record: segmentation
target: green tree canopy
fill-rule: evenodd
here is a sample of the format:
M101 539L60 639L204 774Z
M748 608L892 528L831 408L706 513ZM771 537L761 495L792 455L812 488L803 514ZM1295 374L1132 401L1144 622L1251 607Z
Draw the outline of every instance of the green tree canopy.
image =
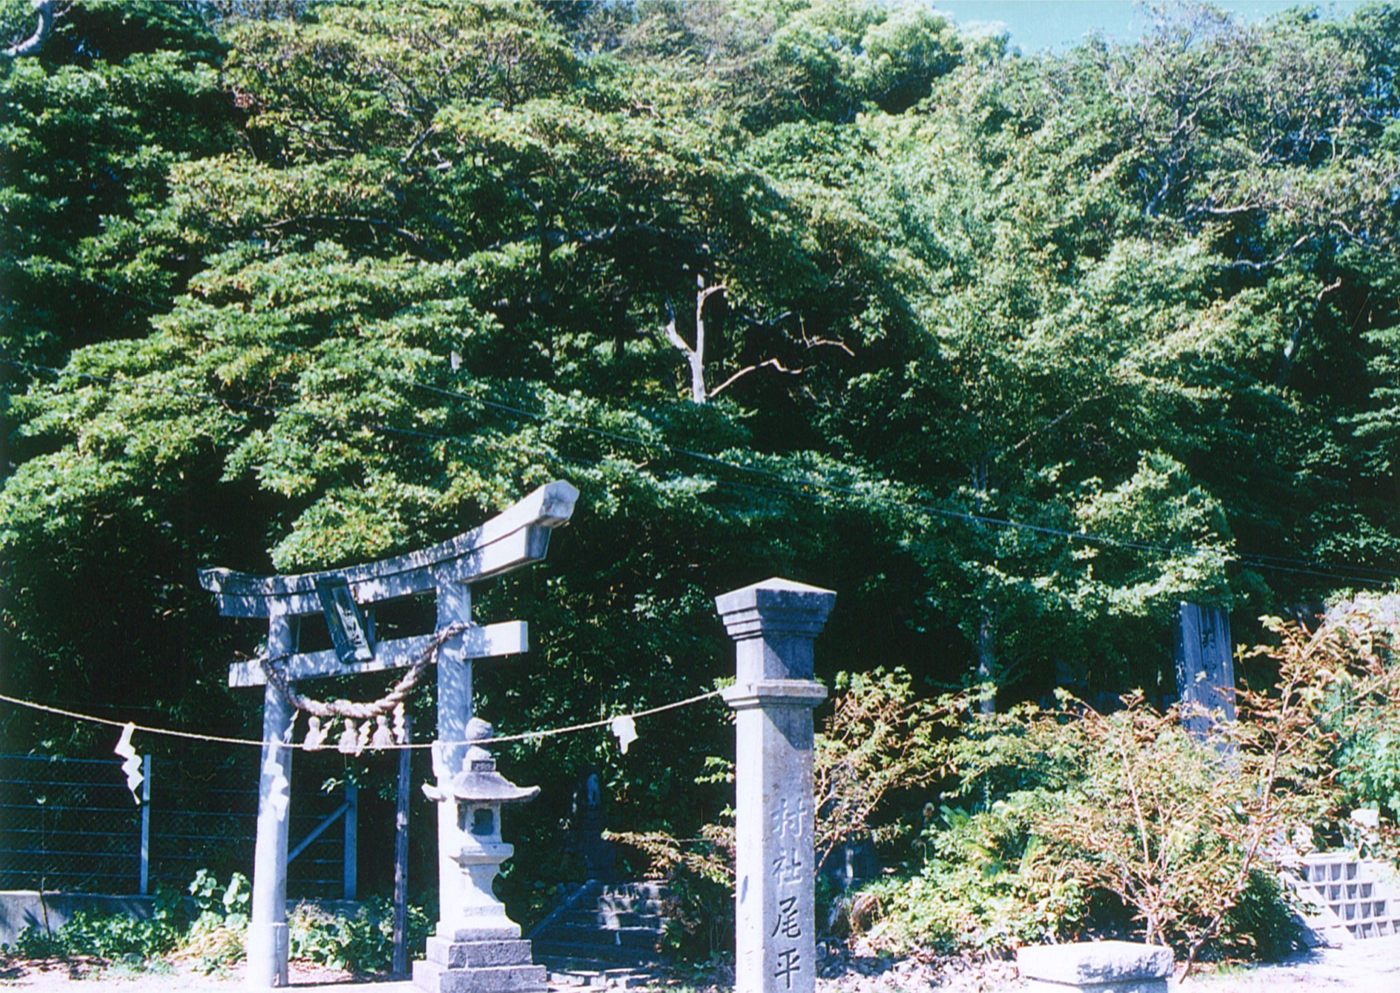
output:
M1133 687L1169 694L1169 617L1181 598L1224 603L1241 619L1393 576L1400 558L1400 265L1400 105L1395 86L1400 9L1380 3L1333 22L1303 11L1244 26L1208 8L1170 10L1143 40L1027 59L998 39L968 39L920 3L847 0L681 4L316 3L267 12L93 2L71 4L39 54L0 63L6 145L3 177L7 464L0 504L7 690L71 702L101 684L181 716L202 708L236 731L254 718L223 686L223 663L250 638L220 622L193 579L201 563L261 571L315 569L397 553L463 530L551 477L581 488L581 509L543 567L488 588L481 608L529 618L537 633L530 661L481 680L486 712L504 727L549 726L667 701L707 687L730 666L709 598L767 575L786 574L841 593L822 656L831 671L902 663L925 685L991 677L1004 700L1041 695L1068 678L1108 695ZM597 738L522 753L523 777L558 784L595 762L624 797L659 801L633 815L682 822L724 802L690 784L704 756L726 747L724 725L658 721L659 747L622 758Z

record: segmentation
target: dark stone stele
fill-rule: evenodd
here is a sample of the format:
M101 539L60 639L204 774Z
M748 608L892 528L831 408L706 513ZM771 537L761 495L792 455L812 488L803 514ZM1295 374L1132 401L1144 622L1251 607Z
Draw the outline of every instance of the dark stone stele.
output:
M568 833L565 840L565 852L579 859L585 878L607 882L616 881L616 847L602 836L607 824L600 778L596 771L590 770L580 781L572 797Z

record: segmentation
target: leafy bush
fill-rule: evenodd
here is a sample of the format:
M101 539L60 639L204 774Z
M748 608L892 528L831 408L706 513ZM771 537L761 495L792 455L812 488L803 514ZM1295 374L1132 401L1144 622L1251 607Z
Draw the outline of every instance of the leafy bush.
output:
M1354 807L1373 806L1386 813L1392 820L1400 820L1400 732L1394 730L1399 715L1390 715L1389 719L1381 718L1370 728L1348 735L1338 754L1339 778L1346 791L1346 798Z
M1070 936L1080 927L1088 911L1086 895L1078 879L1053 860L1051 849L1030 830L1035 817L1029 808L1054 801L1044 791L1024 791L977 813L942 807L941 825L928 828L923 838L928 857L920 871L910 879L888 877L863 888L851 905L852 924L878 946L898 953L926 947L947 954L972 951L999 955L1023 944L1056 940Z
M194 962L204 973L226 968L243 959L252 894L246 876L235 872L226 885L203 867L189 885L189 900L172 891L158 891L150 918L80 911L52 933L31 926L21 932L8 954L21 958L93 958L148 967L168 958ZM385 972L393 958L393 906L382 897L362 902L352 917L336 915L309 903L299 903L287 920L291 958L361 973ZM420 947L434 928L426 909L409 904L409 948Z
M936 706L915 694L909 674L905 670L877 668L867 673L838 673L832 711L815 737L814 780L817 807L814 844L816 862L820 867L842 843L857 842L873 837L878 843L892 841L903 829L898 821L877 822L877 815L893 793L927 787L940 772L934 745Z
M706 962L732 949L734 929L734 838L731 826L705 825L696 839L679 840L664 832L607 832L604 836L636 849L648 860L648 876L667 880L668 897L665 912L668 919L661 942L662 950L684 962Z
M1336 734L1338 743L1334 759L1347 807L1375 807L1391 822L1388 833L1395 834L1394 824L1400 821L1400 730L1400 700L1384 689L1400 677L1400 657L1395 640L1400 634L1400 594L1378 595L1359 595L1334 605L1328 614L1331 624L1345 626L1357 639L1365 641L1376 661L1375 668L1390 677L1370 684L1342 684L1334 688L1324 720Z
M299 903L288 917L290 953L292 958L337 967L359 974L388 971L392 960L393 908L390 901L377 897L363 902L353 917L336 915L309 903ZM411 904L408 908L407 941L410 948L418 947L432 931L434 924L423 907Z
M201 868L188 888L196 914L181 938L178 954L182 957L196 960L202 971L213 972L232 965L244 958L246 934L252 893L248 879L240 873L233 873L227 886L221 885L213 873Z
M1326 785L1314 774L1327 741L1307 720L1301 667L1286 670L1283 689L1277 696L1241 694L1239 723L1219 726L1212 740L1197 740L1182 726L1175 708L1161 713L1132 695L1118 712L1105 715L1066 695L1055 709L1021 706L1003 714L979 716L977 730L944 743L949 765L961 776L957 796L986 795L984 780L1022 784L973 816L954 817L931 840L932 856L922 878L947 879L930 916L947 944L1000 953L1025 942L1062 938L1085 927L1095 894L1116 898L1148 941L1175 945L1189 967L1207 946L1235 952L1277 948L1289 944L1282 893L1258 883L1268 844L1286 825L1308 817L1325 804ZM948 702L948 721L962 721L967 711L961 699Z
M155 920L79 911L59 928L47 932L32 925L25 928L17 937L13 953L22 958L56 958L69 959L89 957L112 961L140 962L157 957L173 948L174 939L164 924Z
M50 934L32 926L22 931L10 953L20 958L89 958L147 966L169 959L192 961L205 972L222 970L244 959L251 894L248 878L236 873L223 885L213 874L202 868L188 887L189 899L168 890L158 890L150 918L81 912ZM354 917L337 916L311 904L299 904L288 918L291 957L364 974L388 970L392 957L393 906L383 898L371 898L358 907ZM408 947L420 947L434 925L424 908L410 904L408 916Z
M1290 909L1288 896L1275 872L1254 869L1245 888L1234 906L1227 913L1218 950L1222 956L1276 961L1301 947L1301 935Z
M1282 890L1270 876L1271 845L1291 827L1333 812L1340 798L1334 760L1351 743L1370 739L1373 714L1400 706L1400 677L1372 626L1352 618L1311 631L1268 618L1266 624L1278 641L1251 654L1266 659L1275 683L1268 692L1238 691L1238 721L1217 721L1204 741L1188 732L1176 707L1160 713L1133 694L1116 713L1104 714L1065 694L1051 710L1024 704L1002 714L976 714L969 695L943 698L937 720L952 733L934 745L942 763L957 778L951 796L984 799L976 814L945 812L944 826L926 836L926 865L911 880L871 888L876 930L895 944L919 941L945 948L1001 952L1025 941L1054 939L1086 925L1095 896L1112 896L1129 912L1149 941L1176 945L1188 972L1202 953L1277 955L1296 941Z
M80 910L62 926L49 932L30 925L18 935L13 951L20 958L90 958L143 966L169 956L198 959L208 969L222 967L242 957L249 899L248 880L236 873L224 887L209 871L201 869L189 888L191 899L188 903L173 891L158 888L149 918Z
M878 668L867 673L838 673L833 708L814 740L814 786L816 801L814 852L819 867L840 844L870 838L886 842L900 833L901 824L877 822L877 816L894 791L927 786L938 773L932 746L935 710L931 702L916 697L909 674L903 670ZM725 823L702 826L699 837L683 842L662 831L611 833L607 836L639 851L647 858L647 874L667 880L672 895L669 924L662 944L668 952L687 961L705 961L732 947L733 924L734 846L733 828ZM700 782L732 781L732 764L712 757ZM818 905L830 903L831 893L821 893Z

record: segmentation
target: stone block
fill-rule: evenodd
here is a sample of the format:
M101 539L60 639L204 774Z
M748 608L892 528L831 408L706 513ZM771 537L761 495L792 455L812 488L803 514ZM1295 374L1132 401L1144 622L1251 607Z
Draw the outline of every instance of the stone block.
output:
M547 971L544 966L526 965L513 965L458 969L448 969L435 962L419 960L413 963L413 984L432 993L547 993Z
M1075 988L1110 993L1155 993L1163 989L1174 968L1174 956L1170 947L1120 941L1101 941L1050 946L1035 946L1018 949L1017 964L1022 979L1051 985L1038 988L1064 990Z
M1071 993L1071 991L1083 991L1083 993L1169 993L1168 980L1164 979L1134 980L1096 984L1069 984L1038 980L1031 980L1023 985L1023 993Z
M809 640L814 639L822 630L834 603L835 595L832 591L775 577L716 597L717 608L730 636L737 640L761 635L796 636ZM810 677L811 669L805 672L774 674L802 678Z
M427 938L426 960L450 969L476 968L486 966L531 965L531 943L527 940L505 940L456 942L435 936Z
M456 928L446 927L440 923L436 931L438 937L448 941L461 942L494 941L520 939L522 933L518 924L505 920L503 924L496 926L476 926Z

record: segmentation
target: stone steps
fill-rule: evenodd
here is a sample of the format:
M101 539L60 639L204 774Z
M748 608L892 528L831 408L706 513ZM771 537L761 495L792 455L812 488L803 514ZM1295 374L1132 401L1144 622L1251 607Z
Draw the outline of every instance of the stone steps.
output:
M633 914L658 915L664 912L663 901L658 899L632 900L604 896L599 901L595 909L600 913L612 915L625 914Z
M557 923L550 928L547 939L542 937L535 940L537 949L542 943L574 944L612 948L636 949L648 953L654 952L661 933L661 926L610 926L593 923L585 924Z
M629 928L642 927L655 929L664 926L666 917L657 911L649 912L615 911L608 909L591 909L566 912L556 919L557 923L570 926L618 928Z
M663 899L667 896L667 888L665 883L653 880L637 881L607 884L603 886L603 896L607 898L643 898L656 900Z
M630 989L653 985L656 979L655 974L649 969L627 966L604 968L598 968L596 963L562 960L549 970L548 980L550 989L560 991L582 988L607 989Z
M658 947L667 919L663 912L666 896L663 884L648 882L609 884L592 881L582 886L530 933L536 961L548 966L551 986L556 989L583 987L625 989L655 983L661 958Z
M1376 866L1361 860L1351 853L1342 852L1310 855L1304 858L1295 887L1312 906L1313 912L1305 919L1308 926L1332 939L1366 939L1400 934L1400 893L1394 892L1379 875Z
M574 941L538 938L533 941L536 960L548 965L557 960L568 960L572 962L591 962L600 967L611 967L625 965L655 965L660 961L654 943L648 948L635 945L622 945L608 943L606 938Z

